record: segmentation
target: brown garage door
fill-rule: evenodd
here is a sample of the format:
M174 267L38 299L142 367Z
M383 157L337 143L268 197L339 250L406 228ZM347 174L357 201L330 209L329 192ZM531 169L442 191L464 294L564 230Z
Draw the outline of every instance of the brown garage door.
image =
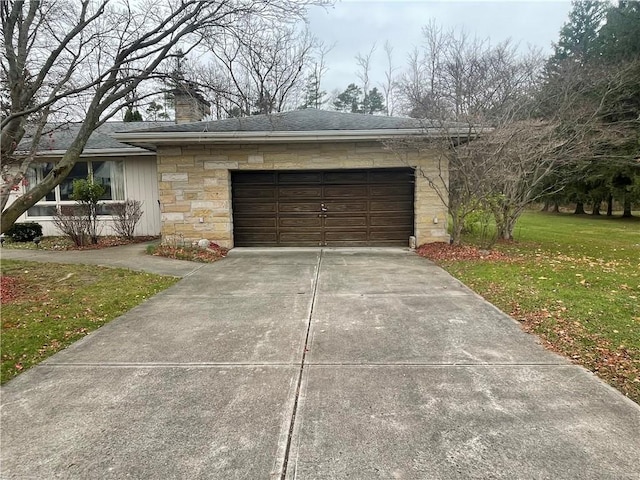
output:
M242 246L405 246L413 232L414 173L411 168L393 169L304 171L232 172L234 245Z

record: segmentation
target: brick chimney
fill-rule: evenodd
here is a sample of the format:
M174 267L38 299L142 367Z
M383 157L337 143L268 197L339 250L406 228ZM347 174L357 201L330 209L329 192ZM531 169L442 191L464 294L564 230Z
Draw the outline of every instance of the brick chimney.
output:
M174 97L175 116L175 120L177 124L189 123L201 121L204 117L210 114L210 104L191 82L183 82L180 86L171 91Z

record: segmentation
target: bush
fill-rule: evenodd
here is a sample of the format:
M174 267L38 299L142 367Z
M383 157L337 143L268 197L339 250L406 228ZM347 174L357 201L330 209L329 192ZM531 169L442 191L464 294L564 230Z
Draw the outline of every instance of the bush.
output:
M37 237L42 237L42 227L40 224L33 222L28 222L24 223L16 223L5 233L16 242L28 242L32 241Z
M114 216L114 224L113 225L114 229L118 235L127 239L133 239L135 227L139 221L143 214L141 201L129 199L122 203L113 204L111 208Z
M67 205L61 207L60 211L54 217L53 223L61 232L69 237L73 241L76 246L82 246L86 243L88 235L87 236L89 218L85 205Z
M86 217L84 222L85 232L91 240L92 244L98 244L98 237L101 232L102 227L98 221L99 200L105 194L105 189L102 185L94 183L91 179L83 180L83 179L73 181L73 191L71 198L79 203L83 207L81 210Z

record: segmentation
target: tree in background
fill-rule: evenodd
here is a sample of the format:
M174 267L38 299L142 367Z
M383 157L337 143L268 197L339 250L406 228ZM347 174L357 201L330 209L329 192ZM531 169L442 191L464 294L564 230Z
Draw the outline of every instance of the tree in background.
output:
M602 201L607 201L607 215L611 215L613 199L618 199L623 206L623 216L631 216L631 203L638 200L637 186L640 182L640 60L640 42L638 34L640 30L640 4L636 2L621 2L616 6L598 2L574 2L568 23L563 27L555 53L548 61L541 96L548 99L541 112L544 118L558 114L557 98L570 96L577 99L563 117L563 125L574 130L582 127L586 119L592 128L584 131L582 141L589 146L579 160L563 169L562 176L567 182L565 200L576 203L575 214L585 214L584 203L592 203L592 213L599 214Z
M348 85L346 89L341 93L337 97L333 104L334 108L339 111L354 113L361 113L362 89L353 83Z
M333 103L335 110L345 112L367 114L372 114L381 113L385 111L384 98L382 94L378 91L377 87L374 87L365 94L362 89L355 84L349 84L345 90L337 95L336 99Z
M323 47L309 32L305 25L302 30L293 17L289 22L263 15L256 15L248 18L236 34L225 37L208 37L207 44L215 60L199 72L200 84L205 94L211 98L218 118L229 116L245 116L278 112L295 109L304 91L310 87L310 81L315 83L315 99L309 100L321 103L320 83L325 67L316 61L316 52L321 52Z

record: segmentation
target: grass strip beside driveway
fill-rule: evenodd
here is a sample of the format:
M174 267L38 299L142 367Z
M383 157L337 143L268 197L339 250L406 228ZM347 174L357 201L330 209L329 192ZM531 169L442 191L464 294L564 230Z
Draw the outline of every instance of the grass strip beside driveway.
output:
M1 362L1 383L5 382L96 329L177 282L178 278L135 272L127 270L85 265L47 264L21 261L3 260L1 265L2 277L2 330L0 340Z
M484 259L437 261L447 270L489 301L521 322L525 329L540 336L547 346L591 370L635 401L640 403L640 221L599 217L529 213L522 217L516 230L516 242L497 245L496 249L505 256L494 255Z

